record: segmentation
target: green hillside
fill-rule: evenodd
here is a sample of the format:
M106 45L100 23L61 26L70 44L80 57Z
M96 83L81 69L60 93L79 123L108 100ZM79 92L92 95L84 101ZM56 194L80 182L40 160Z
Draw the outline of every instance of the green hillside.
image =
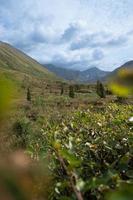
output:
M57 78L53 73L49 72L46 68L42 66L36 61L19 50L6 43L0 42L0 71L3 72L3 70L14 74L18 74L20 79L21 75L25 75L24 74L26 75L47 80L57 80Z
M71 82L64 82L59 79L53 74L44 68L38 63L18 50L7 44L1 43L0 46L0 156L0 200L10 200L14 199L19 200L39 200L43 199L56 200L127 200L131 200L133 195L133 184L132 180L133 176L133 158L132 154L133 144L133 119L132 115L133 111L133 102L132 97L121 98L109 91L107 85L100 86L95 84L75 84ZM104 98L99 93L105 93Z
M116 75L119 71L125 69L129 70L133 70L133 61L129 61L125 63L121 66L117 68L108 75L107 76L106 78L111 78Z

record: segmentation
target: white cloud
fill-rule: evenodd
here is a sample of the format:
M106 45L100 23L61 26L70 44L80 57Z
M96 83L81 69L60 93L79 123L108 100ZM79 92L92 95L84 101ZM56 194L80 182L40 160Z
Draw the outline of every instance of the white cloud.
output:
M110 0L66 0L25 0L21 1L17 0L0 0L0 40L2 40L10 43L21 49L36 59L43 63L50 62L57 62L65 66L77 67L82 69L93 65L94 64L102 68L112 70L115 66L115 64L120 65L123 61L127 61L132 58L133 46L133 31L132 26L133 16L132 12L133 4L133 0L120 0L122 1Z

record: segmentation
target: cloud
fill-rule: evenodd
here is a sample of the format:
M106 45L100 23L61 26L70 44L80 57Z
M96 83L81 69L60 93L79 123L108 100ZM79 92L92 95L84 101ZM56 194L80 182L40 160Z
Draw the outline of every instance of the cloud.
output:
M67 42L70 41L76 37L80 34L80 32L86 31L87 25L87 23L85 21L79 20L78 21L70 24L69 25L64 31L63 35L62 36L62 40L67 41Z
M71 43L70 48L71 50L75 50L84 48L95 47L99 45L97 40L96 42L95 40L94 37L95 39L95 34L93 35L94 34L89 34L87 35L81 35L77 38Z
M93 53L93 59L97 61L103 59L104 57L104 52L103 51L99 49L95 49Z
M121 36L116 36L112 34L112 35L109 33L99 32L101 33L96 33L85 35L81 35L81 36L77 38L71 43L70 48L71 50L75 50L85 48L89 48L106 47L104 48L109 47L118 47L124 45L125 45L128 40L128 36L126 35L127 36L119 35Z
M98 65L98 62L102 60L104 58L105 54L103 50L101 49L96 49L92 50L84 49L84 51L71 51L66 49L65 51L61 50L56 52L55 56L54 54L51 61L51 62L56 65L64 67L77 69L81 70L94 66Z
M118 1L114 0L95 0L91 1L83 0L38 0L25 0L21 1L17 0L0 0L0 40L11 43L11 44L27 53L34 58L43 63L49 62L62 64L63 66L84 69L82 68L87 68L92 65L96 65L104 69L104 68L113 69L115 63L121 63L125 60L128 60L132 58L133 46L133 40L132 35L133 31L132 26L133 17L132 13L133 1L129 0L125 1L125 0Z
M66 41L70 41L72 39L77 35L78 31L78 27L74 24L70 24L69 26L64 32L62 36L62 40Z
M115 38L115 37L111 39L106 42L106 45L112 47L113 46L117 46L115 47L119 46L117 47L124 45L128 42L128 37L126 36L121 35L119 36Z

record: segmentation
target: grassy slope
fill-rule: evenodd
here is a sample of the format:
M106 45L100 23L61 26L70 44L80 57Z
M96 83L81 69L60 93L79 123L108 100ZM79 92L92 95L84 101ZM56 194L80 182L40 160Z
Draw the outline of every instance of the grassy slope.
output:
M8 112L11 117L10 116L10 120L7 115L8 120L4 119L6 125L2 125L4 130L0 131L0 132L7 133L11 133L12 131L12 125L16 120L19 115L21 119L21 113L25 112L23 107L29 103L26 101L27 87L30 87L32 95L32 100L43 93L43 91L46 96L49 94L50 88L52 86L56 87L61 84L61 80L52 73L50 72L33 59L28 56L22 52L8 44L0 42L0 79L4 78L5 76L7 80L12 81L17 85L17 93L13 99L13 106L12 104L13 109L9 110Z
M45 68L43 67L36 61L22 52L8 44L0 42L0 71L2 72L12 73L20 78L25 74L26 75L36 78L44 79L48 81L57 80L57 78L54 74L50 72Z

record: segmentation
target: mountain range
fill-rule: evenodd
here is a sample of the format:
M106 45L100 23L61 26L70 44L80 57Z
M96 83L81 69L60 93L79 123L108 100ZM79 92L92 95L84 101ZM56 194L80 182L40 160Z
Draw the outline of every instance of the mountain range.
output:
M83 83L92 83L97 81L98 80L105 81L110 77L114 76L120 69L133 69L133 61L129 61L127 62L113 71L112 72L100 70L99 68L95 67L93 67L83 71L76 70L63 68L64 67L59 67L55 65L51 64L45 64L45 67L50 71L56 74L57 76L61 77L66 80L71 81Z
M95 82L98 80L105 80L108 79L106 78L115 75L119 69L126 68L133 69L133 61L130 61L126 63L112 72L103 71L95 67L90 68L84 71L69 69L59 67L52 64L48 64L42 65L38 62L21 51L15 48L9 44L2 42L0 42L0 74L3 73L13 78L17 77L18 78L24 77L26 75L33 79L33 77L38 79L42 79L46 81L51 81L51 82L60 80L61 81L65 80L75 82L86 83L90 83Z
M64 78L66 80L77 82L85 83L94 82L98 80L101 80L109 74L110 72L105 71L101 70L96 67L93 67L86 70L82 71L77 70L69 69L58 67L52 64L45 64L45 67L50 71L54 73L58 76Z

